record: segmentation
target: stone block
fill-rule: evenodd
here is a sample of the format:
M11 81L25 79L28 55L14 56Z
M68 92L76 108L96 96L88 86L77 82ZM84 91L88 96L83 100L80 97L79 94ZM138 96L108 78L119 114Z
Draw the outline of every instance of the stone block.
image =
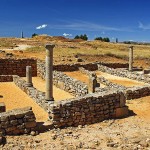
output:
M120 118L127 117L129 113L128 106L127 106L120 108L116 108L116 118Z
M25 127L28 128L32 128L36 127L36 122L34 120L33 122L29 122L25 123Z
M0 113L3 112L7 111L6 110L6 107L4 103L2 102L0 102Z
M149 74L150 73L150 69L144 69L143 72L143 74Z

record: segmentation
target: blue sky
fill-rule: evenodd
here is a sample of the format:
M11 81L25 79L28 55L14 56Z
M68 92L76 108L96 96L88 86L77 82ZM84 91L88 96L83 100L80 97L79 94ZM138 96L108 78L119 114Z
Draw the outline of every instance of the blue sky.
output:
M66 36L72 38L78 34L87 34L90 40L100 36L105 37L109 37L113 42L117 37L121 41L127 40L140 41L150 42L150 1L148 0L0 0L0 37L20 37L22 29L25 37L31 37L32 33L42 34L46 34L54 36Z

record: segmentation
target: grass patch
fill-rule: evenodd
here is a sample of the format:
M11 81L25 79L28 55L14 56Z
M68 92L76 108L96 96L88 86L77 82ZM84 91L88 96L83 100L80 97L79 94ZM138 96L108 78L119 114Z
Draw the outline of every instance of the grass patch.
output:
M44 52L45 51L45 47L43 46L36 46L34 47L25 48L27 49L24 51L29 52L36 53L40 52Z

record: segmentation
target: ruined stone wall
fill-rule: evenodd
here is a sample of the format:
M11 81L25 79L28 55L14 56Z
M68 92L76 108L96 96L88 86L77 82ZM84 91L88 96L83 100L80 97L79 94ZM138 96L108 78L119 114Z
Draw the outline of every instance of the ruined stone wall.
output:
M34 87L27 87L26 85L26 81L18 76L16 75L14 76L13 77L13 81L15 84L17 86L28 95L41 107L47 112L48 108L48 104L46 100L45 99L45 92L42 92L38 90Z
M61 72L55 71L53 73L53 82L55 86L67 92L76 97L83 96L87 94L88 92L88 86L84 83L76 79L72 78Z
M97 80L98 82L103 84L110 88L122 91L127 89L125 86L119 85L110 81L105 78L101 76L102 77L97 77Z
M76 79L72 78L69 76L68 76L62 72L61 72L54 70L53 73L53 84L57 87L67 92L76 97L81 96L83 96L87 94L88 92L88 86L84 83ZM38 63L38 68L37 73L38 71L38 76L45 80L46 72L45 64L44 63L40 63L39 65Z
M125 98L123 93L108 92L106 93L104 92L100 94L89 94L81 98L72 99L68 101L63 101L55 102L55 104L49 106L51 107L50 112L49 114L52 119L54 126L59 127L74 126L90 124L102 121L106 119L114 118L118 118L126 116L128 113L128 109L125 105Z
M13 79L12 75L0 75L0 82L12 82L13 80Z
M26 66L32 66L32 76L37 76L37 61L33 59L0 59L0 75L19 75L21 77L25 77L26 75Z
M100 63L96 63L80 64L70 64L58 65L54 65L53 68L54 70L59 71L65 72L68 71L68 72L71 71L78 71L80 66L81 67L82 67L86 69L86 70L93 71L98 70L98 66L97 66L98 64L114 68L127 68L128 66L128 65L126 62L125 64L119 63L108 63L98 62ZM45 66L45 62L40 60L37 60L37 66L39 70L42 66Z
M150 85L150 76L145 75L137 73L138 72L129 72L128 70L122 69L115 69L107 67L102 65L98 65L98 70L104 72L109 73L107 74L111 74L117 76L124 77L135 80L140 81L147 83L149 83Z
M35 131L36 125L36 121L35 121L36 119L31 107L25 107L27 108L16 109L9 111L0 113L0 134L3 135L12 135L27 134L31 132L31 131Z
M110 118L115 118L122 117L127 115L128 111L127 107L125 105L125 96L120 92L114 92L116 91L110 92L110 91L94 94L90 94L83 96L85 97L80 97L72 99L59 101L56 101L49 103L45 100L45 93L37 90L36 88L32 87L26 87L26 81L21 78L18 76L14 76L14 80L15 84L30 96L39 105L49 114L49 117L55 127L77 126L79 125L90 124L104 120Z
M135 99L143 97L148 96L150 95L150 77L140 74L134 72L130 72L126 70L109 68L105 66L99 65L98 64L98 69L103 72L104 72L117 76L124 77L135 80L145 82L146 84L145 86L135 87L129 87L127 88L123 86L115 84L111 82L106 80L106 79L102 77L98 78L98 80L99 80L104 84L108 86L106 89L108 92L108 87L112 89L116 89L115 88L119 90L123 91L126 98L126 99L131 100L131 99ZM98 89L97 88L97 92L99 92L102 90ZM103 92L105 89L106 88L103 88Z
M126 88L128 89L124 91L124 93L126 97L127 100L135 99L143 97L148 96L150 95L150 85L146 85L148 86L144 85L146 86L136 87Z

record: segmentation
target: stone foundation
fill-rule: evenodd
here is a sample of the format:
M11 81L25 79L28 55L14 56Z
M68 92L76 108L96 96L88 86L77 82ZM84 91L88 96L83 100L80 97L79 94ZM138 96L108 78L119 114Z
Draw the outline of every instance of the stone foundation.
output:
M12 75L0 75L0 82L12 82L13 80L13 79Z
M84 96L66 100L56 101L49 103L45 100L45 93L37 90L36 88L32 87L26 87L26 81L22 79L18 76L14 76L14 83L30 96L30 97L34 99L36 103L42 107L48 113L54 127L58 127L75 126L81 125L90 124L102 121L103 120L113 118L118 118L119 116L120 115L116 114L117 107L118 108L124 108L126 99L123 93L115 91L111 92L110 91L99 93L88 94ZM123 117L123 115L120 116L121 117Z
M33 112L31 107L28 107L20 109L16 109L9 111L0 113L0 134L3 135L14 135L25 134L29 134L30 132L35 130L36 125L35 116Z
M0 75L19 75L21 77L25 77L26 75L26 66L31 66L32 68L32 76L37 76L37 61L33 59L0 59Z

